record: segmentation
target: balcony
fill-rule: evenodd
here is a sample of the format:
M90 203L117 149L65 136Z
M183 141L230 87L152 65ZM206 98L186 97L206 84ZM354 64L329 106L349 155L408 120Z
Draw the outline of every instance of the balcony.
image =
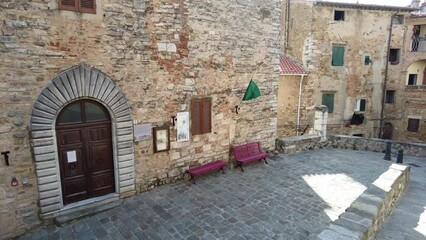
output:
M411 51L414 52L426 52L426 37L414 36L413 35L412 42L412 46Z

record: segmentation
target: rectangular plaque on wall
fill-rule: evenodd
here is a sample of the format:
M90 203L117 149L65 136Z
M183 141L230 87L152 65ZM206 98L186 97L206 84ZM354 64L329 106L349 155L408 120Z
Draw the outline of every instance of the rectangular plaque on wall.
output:
M135 141L141 141L148 140L152 138L152 124L150 123L145 123L141 124L138 124L134 125L134 137Z

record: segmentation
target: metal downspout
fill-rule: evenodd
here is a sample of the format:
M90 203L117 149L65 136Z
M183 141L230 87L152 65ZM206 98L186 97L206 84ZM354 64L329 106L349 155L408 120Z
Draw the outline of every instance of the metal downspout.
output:
M390 23L390 27L388 39L387 53L386 57L385 74L384 82L382 92L382 100L381 104L380 121L379 134L378 138L380 139L382 138L383 130L383 124L385 101L385 97L386 93L388 76L389 60L389 56L391 43L392 35L393 21L393 17L399 13L400 12L397 12L392 15L391 16Z

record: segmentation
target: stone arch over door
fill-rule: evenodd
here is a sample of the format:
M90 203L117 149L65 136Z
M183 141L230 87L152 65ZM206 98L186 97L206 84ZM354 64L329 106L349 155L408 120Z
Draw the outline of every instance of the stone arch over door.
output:
M35 169L38 185L38 193L40 205L41 216L46 217L56 215L64 208L61 189L55 128L56 118L63 107L76 100L89 99L96 101L104 106L109 112L111 116L113 155L116 194L124 195L133 194L135 189L134 180L134 160L133 137L133 128L130 105L122 92L110 77L98 70L85 65L80 65L66 70L60 73L51 80L38 96L33 107L29 126L30 130L32 147L35 164Z

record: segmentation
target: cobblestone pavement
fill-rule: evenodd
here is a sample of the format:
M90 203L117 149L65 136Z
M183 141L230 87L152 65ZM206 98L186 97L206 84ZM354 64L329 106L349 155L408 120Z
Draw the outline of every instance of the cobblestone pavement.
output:
M392 214L384 224L375 238L377 240L417 240L426 239L426 158L414 157L404 157L404 164L411 166L411 171L410 182L406 191L393 211Z
M36 230L22 237L22 239L194 239L313 239L333 220L341 213L381 174L388 169L390 162L382 160L384 154L368 152L334 149L322 149L290 155L280 155L268 160L269 164L258 162L245 166L245 172L235 169L228 169L226 174L214 173L199 177L195 185L185 181L163 186L127 199L120 206L88 218L83 219L61 228L51 225Z

